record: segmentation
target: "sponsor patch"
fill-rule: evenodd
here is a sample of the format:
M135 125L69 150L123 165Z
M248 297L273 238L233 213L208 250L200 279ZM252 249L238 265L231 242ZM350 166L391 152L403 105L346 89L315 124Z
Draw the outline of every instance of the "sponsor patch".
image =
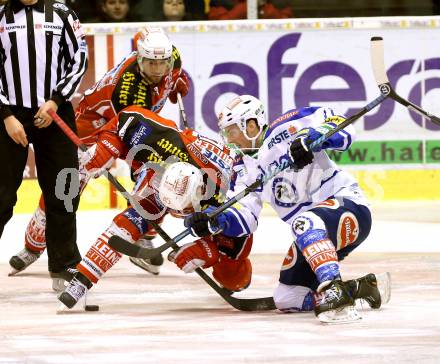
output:
M324 201L315 206L316 207L321 207L325 208L336 209L340 207L340 203L335 199L331 199Z
M84 52L87 52L88 48L87 46L87 42L84 40L82 40L79 45L79 49Z
M295 241L290 247L284 259L283 263L281 267L281 270L287 270L293 267L295 264L297 260L297 253L295 243Z
M140 144L142 144L146 137L150 135L153 129L149 126L144 124L140 124L136 129L137 129L135 133L132 136L129 142L130 145L133 146Z
M357 220L354 214L350 212L346 212L341 215L339 222L337 236L337 250L340 250L356 241L359 235L359 225Z
M268 149L270 149L274 146L280 143L285 140L289 140L290 139L290 135L288 131L286 130L284 130L272 137L268 143Z

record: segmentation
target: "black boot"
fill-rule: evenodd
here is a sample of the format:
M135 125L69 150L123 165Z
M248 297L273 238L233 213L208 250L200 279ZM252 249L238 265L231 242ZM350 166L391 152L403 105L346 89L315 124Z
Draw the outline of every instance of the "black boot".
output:
M332 281L327 285L318 289L321 292L323 292L324 296L321 300L316 303L314 310L316 316L329 311L338 311L346 307L350 306L354 306L354 300L350 294L348 288L347 284L341 280L337 279Z
M347 281L346 284L348 285L349 291L351 295L354 299L361 299L365 300L372 309L379 309L381 305L388 302L390 298L390 292L391 288L390 277L389 273L382 274L378 276L372 273L370 273L365 276L360 278ZM381 281L382 287L382 293L379 286L378 281L381 276L383 276Z
M76 268L67 268L59 272L49 272L49 274L52 279L52 289L57 292L60 292L64 290L66 286L65 283L69 283L73 278L76 273L78 272Z
M41 253L31 251L26 248L25 248L18 253L10 258L9 263L12 269L8 276L12 276L25 269L30 265L36 261L41 255Z

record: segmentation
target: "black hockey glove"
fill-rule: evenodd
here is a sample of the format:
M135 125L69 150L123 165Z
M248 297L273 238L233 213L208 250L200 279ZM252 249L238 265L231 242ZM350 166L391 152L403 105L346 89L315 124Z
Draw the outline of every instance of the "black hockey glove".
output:
M306 138L302 137L301 138L297 138L291 143L290 148L290 154L293 161L292 165L294 170L297 171L312 163L314 158L313 153L305 144Z
M184 226L190 229L193 236L198 237L203 237L212 235L219 232L219 225L215 217L210 219L206 213L202 212L196 212L191 215L187 216L184 221Z

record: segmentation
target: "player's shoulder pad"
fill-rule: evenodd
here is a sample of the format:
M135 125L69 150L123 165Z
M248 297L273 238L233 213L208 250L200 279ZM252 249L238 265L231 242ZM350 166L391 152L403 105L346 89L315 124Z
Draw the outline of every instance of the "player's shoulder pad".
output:
M265 133L264 140L268 139L272 135L282 131L287 130L292 135L296 133L296 128L295 126L296 122L304 118L309 117L317 112L322 107L303 107L305 108L293 109L288 111L283 114L270 123L268 128Z
M54 1L56 2L53 2L53 8L61 12L67 13L72 12L72 10L68 8L65 4L58 2Z
M64 22L67 20L69 16L72 16L74 22L78 23L77 27L79 25L79 21L78 17L74 11L64 4L59 2L53 2L52 5L54 12L56 12Z

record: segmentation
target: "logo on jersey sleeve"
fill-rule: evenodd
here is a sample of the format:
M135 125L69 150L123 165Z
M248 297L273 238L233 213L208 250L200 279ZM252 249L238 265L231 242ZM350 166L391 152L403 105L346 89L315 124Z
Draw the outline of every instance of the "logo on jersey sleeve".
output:
M295 235L299 236L303 234L308 230L314 229L313 228L313 222L310 218L303 216L299 216L293 221L292 225L292 229Z
M190 144L197 148L201 153L203 159L208 160L221 171L225 173L229 174L231 170L234 163L234 158L230 155L229 150L225 150L224 146L208 138L202 136L198 136L198 138L194 142ZM196 148L192 148L193 150Z

